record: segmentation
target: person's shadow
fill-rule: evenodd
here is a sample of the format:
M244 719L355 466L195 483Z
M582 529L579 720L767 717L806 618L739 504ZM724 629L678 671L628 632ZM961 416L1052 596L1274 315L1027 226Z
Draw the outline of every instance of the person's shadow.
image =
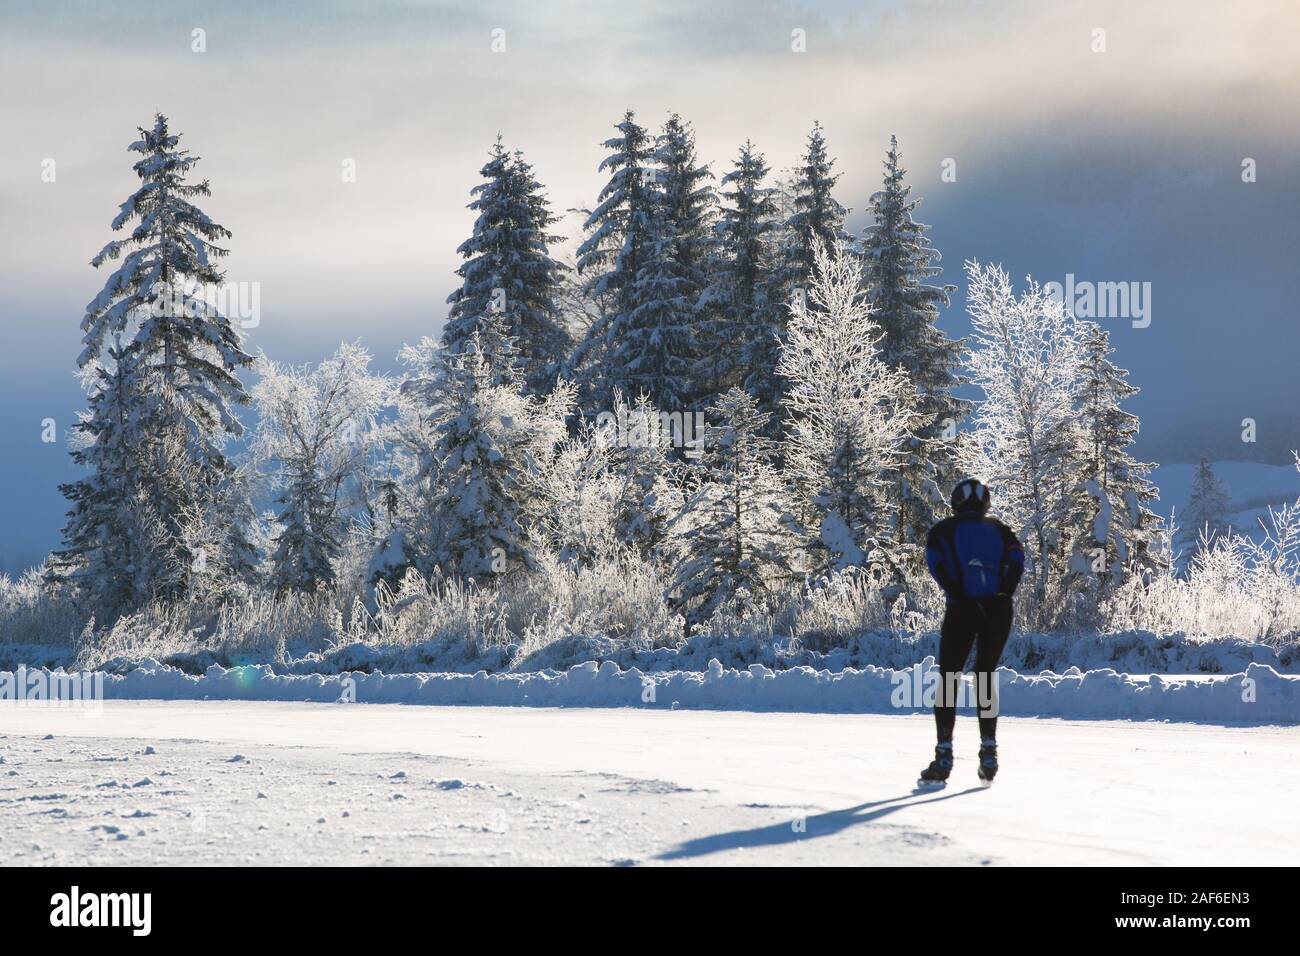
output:
M908 807L938 802L973 793L983 791L986 787L976 786L961 791L937 794L926 799L913 800L909 799L932 791L916 788L906 795L806 817L804 830L796 829L792 820L752 829L732 831L693 839L659 855L656 859L668 861L696 857L733 849L778 845L833 835L849 827L874 821Z

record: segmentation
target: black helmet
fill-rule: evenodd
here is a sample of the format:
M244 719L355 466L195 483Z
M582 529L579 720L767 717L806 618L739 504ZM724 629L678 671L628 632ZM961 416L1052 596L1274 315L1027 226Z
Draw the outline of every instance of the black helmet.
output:
M988 488L977 479L973 478L962 479L954 488L951 497L951 505L955 512L975 511L981 515L987 512L990 502L990 493Z

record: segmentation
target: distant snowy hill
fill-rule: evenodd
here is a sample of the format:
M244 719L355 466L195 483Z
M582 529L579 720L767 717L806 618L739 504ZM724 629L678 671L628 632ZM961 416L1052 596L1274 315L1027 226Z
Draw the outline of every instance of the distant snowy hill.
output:
M1278 465L1232 461L1212 462L1213 473L1226 485L1232 505L1231 520L1238 529L1253 536L1260 530L1259 519L1268 519L1268 508L1295 501L1300 495L1300 474L1292 464ZM1160 490L1160 500L1153 508L1166 519L1172 507L1178 513L1186 510L1192 481L1196 468L1196 464L1172 464L1159 466L1152 471L1152 478Z

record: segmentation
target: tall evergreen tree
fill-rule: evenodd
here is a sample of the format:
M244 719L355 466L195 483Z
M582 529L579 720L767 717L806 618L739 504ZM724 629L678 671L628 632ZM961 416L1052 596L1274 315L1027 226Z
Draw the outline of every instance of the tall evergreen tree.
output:
M718 238L711 293L715 310L707 338L717 363L714 378L720 388L738 385L756 399L760 410L769 412L769 429L775 421L773 404L783 391L776 378L783 307L774 301L773 242L778 223L775 190L764 183L770 171L761 154L746 140L732 168L721 180L724 203L716 229Z
M209 303L204 292L224 278L214 261L227 253L215 243L231 234L190 202L193 197L211 195L207 181L192 183L186 179L198 159L178 147L179 137L169 131L166 118L159 113L152 129L143 129L129 150L142 155L133 168L143 184L122 206L111 227L116 231L135 221L128 237L110 242L91 260L94 267L120 258L123 262L89 306L82 322L83 350L77 363L85 370L104 363L107 341L116 342L107 359L130 390L130 415L123 419L124 439L142 465L129 469L116 461L114 452L91 453L79 460L94 467L122 468L119 474L103 475L67 488L76 504L73 520L65 531L65 554L90 555L103 530L89 517L105 509L86 507L86 497L114 487L138 503L147 501L152 514L142 519L157 530L155 545L164 552L155 566L177 569L170 577L137 581L135 595L176 596L188 590L192 569L209 559L187 528L197 522L222 542L221 553L238 556L251 550L231 521L227 494L235 470L223 452L226 440L243 433L233 408L249 400L234 372L251 363L231 322ZM100 415L111 401L105 397L91 412L89 436L105 435Z
M697 358L700 351L696 326L701 294L705 287L711 190L700 183L712 174L697 165L690 127L674 114L651 149L647 135L628 114L619 128L623 135L606 143L615 152L600 165L615 170L586 226L595 230L579 251L579 270L601 269L588 284L589 294L605 297L605 315L590 331L586 351L588 393L597 409L611 408L615 390L632 396L645 395L660 409L679 410L688 406L697 391Z
M1129 451L1139 432L1139 419L1119 406L1140 390L1127 381L1128 372L1112 364L1108 333L1095 323L1085 323L1080 370L1081 381L1076 403L1075 438L1069 482L1074 501L1066 516L1067 531L1062 540L1067 570L1063 598L1075 605L1074 620L1096 619L1102 599L1131 572L1146 576L1166 566L1160 548L1162 524L1150 506L1159 496L1148 476L1153 466L1134 460Z
M1159 518L1150 507L1160 496L1149 475L1153 465L1136 461L1128 451L1138 438L1140 424L1137 416L1121 408L1121 403L1141 391L1128 381L1128 372L1112 363L1108 331L1092 322L1085 333L1082 371L1083 379L1078 423L1082 429L1085 484L1096 502L1095 513L1100 522L1094 521L1094 539L1106 549L1106 567L1112 571L1111 578L1117 582L1127 570L1149 571L1157 569L1157 540L1160 533Z
M658 138L655 158L659 188L657 194L661 209L659 221L664 241L657 246L660 254L671 258L670 269L676 280L671 290L673 305L669 326L679 330L676 350L691 366L685 392L681 397L689 405L711 401L717 390L712 352L707 346L703 328L715 310L704 294L709 286L714 247L713 223L716 216L716 198L710 182L714 177L708 166L699 164L696 154L694 133L690 124L674 113L668 118Z
M908 198L911 187L905 183L896 138L892 137L885 160L883 188L869 198L872 220L864 231L861 244L864 260L863 289L883 334L879 346L884 362L904 369L917 392L918 426L900 468L890 475L896 541L901 544L920 545L939 513L946 510L946 490L954 479L951 438L955 437L957 423L966 415L968 404L955 397L953 391L960 383L961 342L948 339L937 326L940 308L948 305L953 286L933 286L926 281L940 276L939 255L925 234L929 227L914 220L912 214L921 200Z
M645 395L659 409L676 412L688 408L699 389L697 382L699 349L696 326L697 308L693 282L675 251L676 239L673 223L666 217L667 208L656 202L650 226L647 260L636 280L633 307L621 324L615 348L609 356L607 374L621 388L634 395Z
M488 313L498 314L506 333L513 339L527 391L544 394L550 390L569 346L568 337L558 317L556 296L564 267L549 255L549 245L560 238L546 232L557 220L521 152L507 153L499 135L489 159L480 172L485 181L474 187L468 208L479 212L471 235L456 251L466 260L457 270L463 284L449 296L450 310L442 341L451 352L460 352Z
M833 252L841 246L845 237L843 224L848 211L834 198L833 191L840 175L832 172L835 160L830 157L821 125L815 122L807 140L806 150L795 172L791 199L792 211L783 225L781 257L781 276L782 292L786 305L797 289L806 289L811 280L817 247Z
M658 197L673 238L673 255L682 266L683 276L692 286L688 292L697 297L705 287L713 243L712 229L715 213L715 194L710 182L714 177L708 166L699 164L695 148L695 135L690 124L674 113L670 115L658 137L655 158L657 169Z
M579 383L582 405L589 410L611 409L615 390L636 394L640 342L632 341L633 313L639 303L637 281L651 254L656 204L653 161L655 145L647 131L637 123L630 109L616 127L620 135L604 142L610 153L599 165L599 171L609 171L610 178L599 194L597 207L589 212L583 227L589 234L577 251L577 270L584 277L584 293L597 302L600 314L574 352L570 364Z

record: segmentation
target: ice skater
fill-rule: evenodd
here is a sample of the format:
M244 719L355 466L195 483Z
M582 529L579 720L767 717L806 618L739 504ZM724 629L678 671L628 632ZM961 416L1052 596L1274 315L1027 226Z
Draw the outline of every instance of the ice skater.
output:
M1009 634L1013 617L1013 595L1024 570L1023 547L1013 532L998 520L987 515L991 498L987 486L970 477L957 484L950 498L954 514L936 523L927 536L926 557L930 572L946 594L947 604L941 630L939 656L941 680L934 710L938 740L933 761L921 774L919 783L924 786L943 785L953 767L953 735L956 719L957 692L971 647L975 647L974 671L980 737L978 776L987 786L998 771L996 732L997 696L994 684L995 672Z

